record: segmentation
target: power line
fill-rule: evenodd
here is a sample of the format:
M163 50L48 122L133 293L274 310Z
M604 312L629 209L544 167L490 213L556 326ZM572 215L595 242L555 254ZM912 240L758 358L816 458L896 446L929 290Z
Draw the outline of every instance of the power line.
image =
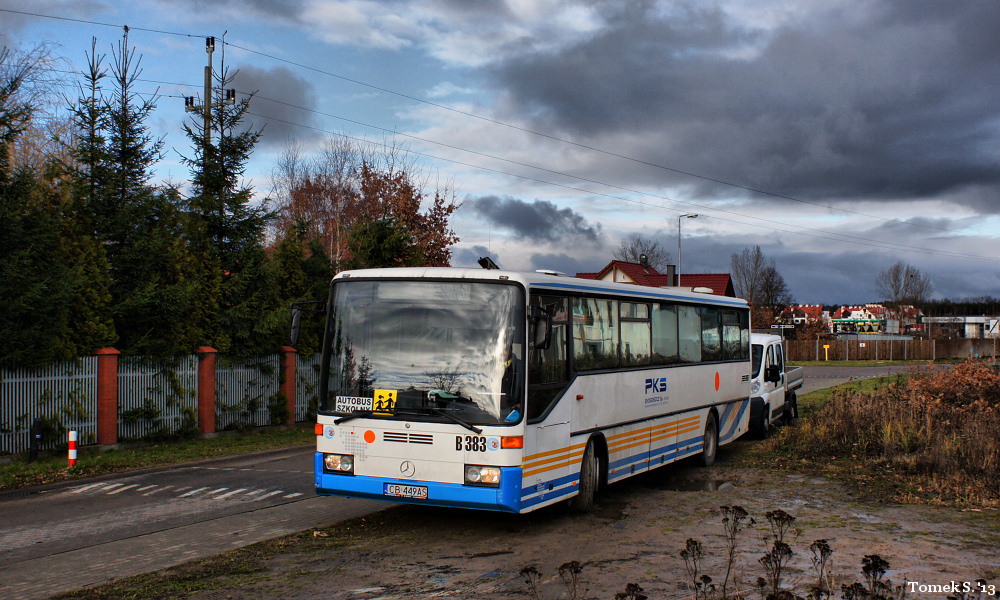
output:
M953 233L957 230L921 223L907 222L897 218L889 218L807 201L713 178L631 157L518 126L451 107L340 75L249 48L223 41L234 48L341 80L444 110L515 130L617 158L751 192L828 209L884 221ZM672 202L697 207L702 210L709 210L763 221L782 226L820 232L826 235L833 235L873 244L877 247L895 247L908 250L925 252L926 249L887 242L881 242L851 235L825 232L816 229L759 218L735 212L639 191L621 186L575 176L545 168L515 161L443 143L393 131L397 135L402 135L417 140L513 164L616 189L663 199ZM118 25L87 20L53 16L9 9L0 9L1 12L109 27L123 27ZM270 101L383 131L390 131L384 128L294 105L273 99L261 98ZM135 30L187 37L202 37L190 34L138 27L132 27ZM196 87L189 84L184 84L149 80L150 82L181 86ZM993 260L986 257L956 253L950 255ZM974 237L998 238L976 234L964 234ZM458 161L450 161L459 164L465 164ZM162 97L175 97L168 94ZM726 220L716 216L717 219ZM802 233L783 230L794 233Z
M885 247L894 247L904 250L924 250L924 248L891 242L885 242L868 238L841 233L830 232L814 228L761 218L733 211L682 200L583 177L531 164L525 163L424 138L391 130L362 122L272 99L254 94L255 98L268 101L370 128L422 142L428 143L478 156L573 179L631 193L659 199L700 209L768 222L807 231L813 231L827 235L832 235L860 241L881 244Z
M358 85L447 111L543 138L599 153L608 156L636 163L749 192L832 210L904 225L955 233L957 230L927 224L907 222L897 218L884 217L815 202L808 201L743 185L674 168L558 137L508 123L389 89L296 62L273 55L234 44L226 41L225 44L244 51Z
M710 218L725 222L762 228L809 237L844 243L848 243L882 249L901 249L924 254L1000 262L1000 258L907 246L862 238L841 239L847 235L822 231L821 235L786 229L780 227L794 227L814 231L821 231L752 216L740 215L770 224L763 225L712 215ZM568 185L504 171L420 152L410 151L415 155L502 175L570 190L664 210L674 210L659 204L579 188ZM246 114L263 118L269 121L277 122L329 134L338 135L360 142L382 145L377 142L298 123L247 111ZM668 200L675 201L669 198L660 197ZM718 209L707 209L714 211Z
M140 31L185 37L206 37L206 36L161 30L139 27L129 26L125 24L114 24L81 19L41 14L4 8L0 8L0 12L2 12L55 20L107 27L122 29L123 27L130 31Z

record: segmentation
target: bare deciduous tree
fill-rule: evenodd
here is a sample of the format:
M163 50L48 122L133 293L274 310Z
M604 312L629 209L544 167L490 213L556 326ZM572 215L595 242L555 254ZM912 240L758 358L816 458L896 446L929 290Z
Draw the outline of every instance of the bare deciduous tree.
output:
M761 294L763 274L765 269L769 266L773 266L773 259L770 264L758 245L751 248L746 248L739 254L731 254L731 275L736 296L757 304L761 302Z
M763 271L761 276L760 299L760 303L765 306L773 308L782 308L792 303L793 298L783 277L777 270L773 258L769 265Z
M896 305L905 304L914 304L928 300L933 288L930 277L911 265L899 261L888 268L880 272L875 281L877 292L890 304Z
M614 259L626 262L639 263L642 255L646 256L649 266L661 273L665 272L667 268L672 262L672 255L659 242L649 238L634 235L622 240L620 244L612 253Z

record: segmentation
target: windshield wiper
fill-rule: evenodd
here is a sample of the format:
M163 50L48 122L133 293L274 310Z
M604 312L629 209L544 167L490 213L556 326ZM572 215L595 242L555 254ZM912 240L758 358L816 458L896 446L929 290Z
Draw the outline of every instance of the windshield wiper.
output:
M432 407L420 407L433 412L438 415L445 417L453 422L462 426L477 434L477 435L482 433L482 429L475 426L460 418L448 413L445 411ZM397 411L396 415L403 414L419 415L419 412L401 411Z
M353 419L359 418L368 417L372 415L372 411L355 411L345 415L339 418L334 421L335 424L339 424Z
M437 414L445 417L477 434L477 435L482 433L482 429L478 428L471 424L455 416L440 409L429 407L428 408Z

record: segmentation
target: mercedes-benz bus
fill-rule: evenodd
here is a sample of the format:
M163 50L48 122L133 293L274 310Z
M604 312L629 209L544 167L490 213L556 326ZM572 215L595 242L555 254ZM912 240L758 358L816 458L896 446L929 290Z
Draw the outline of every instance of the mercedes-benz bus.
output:
M718 448L745 433L748 422L750 363L748 303L744 300L670 288L655 288L536 273L454 268L398 268L341 272L333 279L326 307L315 459L315 486L318 494L522 513L563 501L579 512L589 510L600 486L700 453L703 464L712 465Z

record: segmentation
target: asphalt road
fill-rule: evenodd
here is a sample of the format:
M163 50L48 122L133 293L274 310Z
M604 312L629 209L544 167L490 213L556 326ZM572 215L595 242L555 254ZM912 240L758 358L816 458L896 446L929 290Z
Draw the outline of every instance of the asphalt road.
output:
M311 446L151 470L0 494L0 598L34 600L211 556L246 545L368 514L388 507L386 503L315 496L312 475L313 450ZM902 366L871 367L805 367L803 393L858 379L888 375L914 368Z
M916 369L925 368L919 365L885 365L876 367L826 367L808 366L802 367L804 371L804 383L798 394L803 394L860 379L890 376L900 373L904 373ZM944 368L951 368L947 364Z
M329 524L385 508L385 503L315 497L312 469L313 446L145 471L0 495L0 599L38 599L98 584L109 580L154 571L279 536Z

